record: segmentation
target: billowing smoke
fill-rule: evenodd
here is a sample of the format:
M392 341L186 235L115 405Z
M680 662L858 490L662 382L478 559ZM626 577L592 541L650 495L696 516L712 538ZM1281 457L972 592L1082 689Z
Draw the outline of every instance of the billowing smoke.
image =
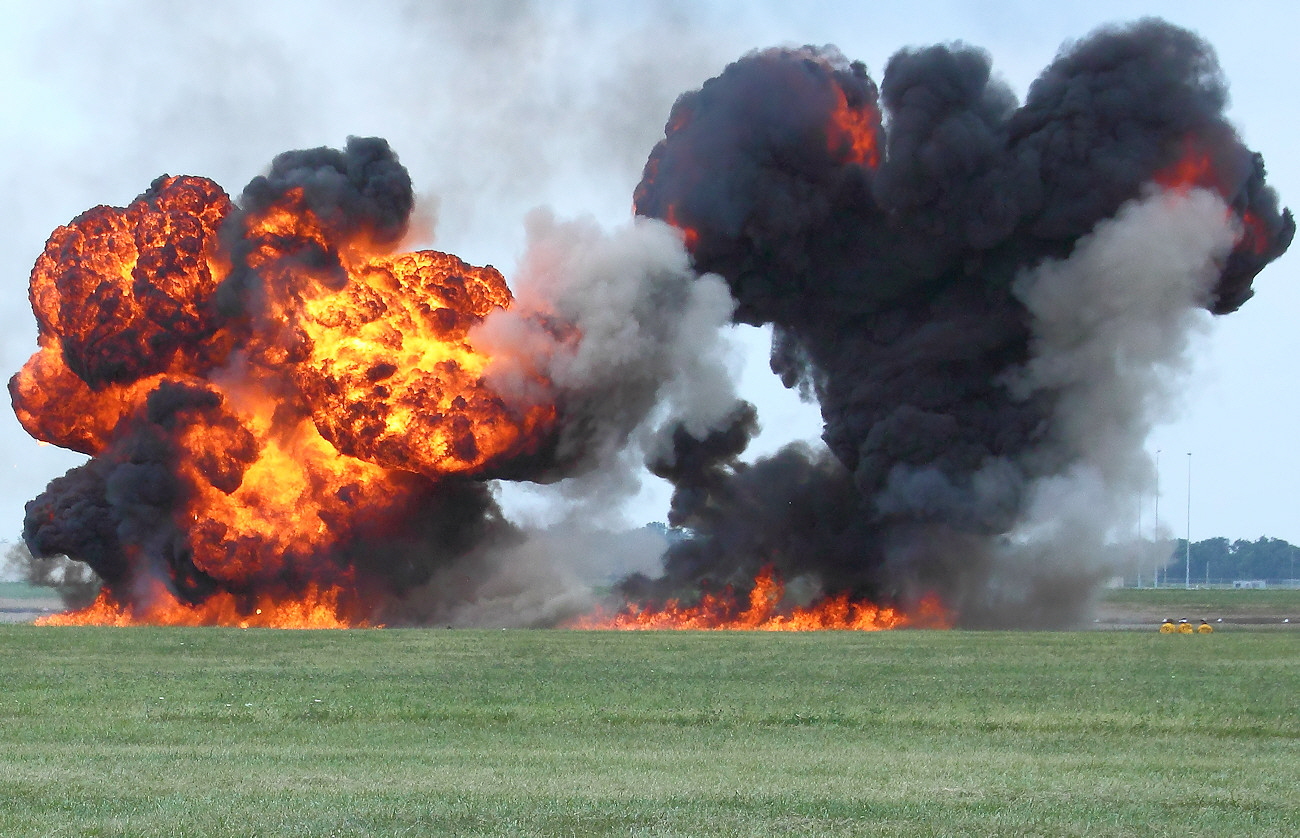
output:
M353 138L345 148L286 152L232 204L211 180L163 177L127 208L95 207L55 233L33 272L32 297L40 328L40 350L9 383L15 411L34 436L93 455L28 504L23 536L35 557L65 555L88 565L106 583L106 607L142 621L277 622L286 602L345 623L553 621L579 611L574 572L591 578L590 557L610 547L568 523L541 535L507 522L498 507L491 477L562 483L570 495L614 503L636 483L631 475L665 423L706 433L734 403L720 340L734 305L721 279L696 277L674 230L643 218L613 232L540 214L530 221L530 244L513 297L500 274L433 251L394 254L413 206L410 178L384 140ZM621 568L648 568L663 539L633 537Z
M609 584L628 572L655 572L666 545L663 537L644 529L614 535L601 525L618 527L617 509L638 492L646 458L655 454L672 428L688 428L701 436L726 420L736 401L723 333L735 305L719 277L696 277L675 231L647 218L608 233L589 221L562 222L542 210L528 218L528 248L515 280L515 301L511 308L486 319L473 339L495 359L486 376L490 385L525 406L554 400L561 421L544 458L522 462L512 476L536 482L558 481L546 526L523 526L509 543L484 544L407 598L451 625L549 625L589 610L595 602L592 585Z
M475 337L500 361L487 371L489 382L502 382L502 390L520 397L528 392L528 382L547 381L555 392L540 393L544 401L561 394L559 409L564 419L555 443L555 459L605 482L619 479L610 472L616 460L627 457L630 441L640 450L653 443L646 417L677 417L698 435L707 432L733 407L734 392L726 362L726 348L720 328L729 322L734 305L724 282L716 276L695 277L675 231L665 225L644 219L608 234L590 221L561 222L541 211L528 218L528 249L516 279L516 301L511 309L485 321Z
M1198 325L1249 300L1255 275L1289 247L1295 225L1264 180L1264 166L1223 118L1227 90L1210 48L1190 32L1147 20L1068 45L1019 103L981 50L959 44L904 50L888 61L881 86L831 46L750 53L676 103L634 196L638 218L615 230L538 211L527 219L528 247L510 287L500 272L433 251L399 252L413 209L412 181L384 139L350 139L345 148L285 152L233 202L212 180L162 176L128 208L96 207L54 232L31 277L40 349L9 384L17 417L34 436L93 456L28 504L23 536L35 557L70 556L105 580L101 611L137 620L255 624L360 623L551 625L592 605L589 581L615 582L635 600L690 597L731 584L742 590L771 565L794 600L844 592L907 606L937 595L966 625L1066 623L1101 578L1134 557L1132 510L1154 476L1141 444L1164 406ZM772 370L822 408L825 447L796 444L754 463L743 456L762 419L732 388L724 328L730 321L773 327ZM691 536L671 543L649 531L616 541L588 527L632 494L645 467L675 484L670 520ZM553 484L565 510L548 530L508 522L497 503L495 480Z
M935 591L969 624L1056 624L1072 620L1099 580L1134 558L1132 511L1155 474L1141 449L1203 311L1228 314L1251 297L1253 276L1288 248L1295 224L1265 183L1262 159L1245 148L1223 116L1227 89L1210 47L1193 34L1159 20L1105 29L1066 48L1031 87L1023 105L993 74L989 55L962 43L904 50L889 60L879 92L860 63L850 63L833 48L774 49L748 55L677 101L636 192L637 211L680 227L697 269L725 276L737 303L737 321L773 325L772 369L820 403L828 455L793 448L751 465L739 460L753 417L739 409L726 432L675 434L674 453L651 466L677 484L671 520L696 534L670 551L662 580L628 579L625 592L643 598L744 580L762 563L823 589L907 601Z
M561 221L541 210L528 218L528 248L515 280L515 303L485 320L474 334L474 343L495 359L487 372L487 383L522 409L554 400L560 421L542 457L520 458L508 473L512 478L557 485L549 512L559 519L513 528L511 538L486 541L440 569L420 588L403 592L400 620L455 625L552 625L591 609L596 600L592 585L608 585L629 572L656 573L666 545L664 537L646 529L615 533L600 525L618 526L617 509L638 491L646 457L656 454L670 430L684 427L702 436L726 420L736 401L723 333L735 305L720 278L696 276L674 230L646 219L606 232L590 221Z

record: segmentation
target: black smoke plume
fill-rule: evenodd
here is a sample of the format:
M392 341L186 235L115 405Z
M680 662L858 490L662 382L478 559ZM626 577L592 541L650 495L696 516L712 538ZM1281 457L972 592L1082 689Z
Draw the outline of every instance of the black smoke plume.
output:
M792 449L753 465L742 464L736 434L675 438L676 459L655 466L677 484L671 519L695 535L672 549L661 581L630 580L629 593L675 595L683 589L738 581L758 564L774 563L787 578L808 577L823 589L905 601L935 590L970 624L1053 624L1072 620L1097 580L1113 571L1112 549L1137 491L1149 491L1151 471L1140 446L1157 412L1160 372L1179 366L1196 308L1224 315L1250 299L1254 275L1288 248L1296 225L1265 183L1262 159L1244 147L1224 117L1227 88L1211 48L1194 34L1158 20L1144 20L1069 43L1030 88L1024 104L995 76L987 53L960 43L900 51L888 62L878 94L864 67L828 48L777 49L749 54L677 101L635 193L636 210L681 227L698 271L723 275L737 301L736 320L773 326L771 366L785 384L816 395L832 460ZM859 142L852 154L843 141L846 105ZM1085 498L1108 500L1084 515Z

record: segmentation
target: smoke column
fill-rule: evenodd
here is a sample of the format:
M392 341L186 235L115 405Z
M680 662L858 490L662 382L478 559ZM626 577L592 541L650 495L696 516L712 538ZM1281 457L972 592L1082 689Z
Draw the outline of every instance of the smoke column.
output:
M1051 625L1071 622L1099 581L1135 559L1133 508L1155 474L1141 448L1204 311L1227 315L1251 298L1253 276L1289 247L1295 222L1265 183L1262 159L1245 148L1223 116L1227 90L1211 48L1193 34L1156 19L1105 29L1065 48L1030 88L1023 104L993 75L989 55L964 43L903 50L887 62L881 87L833 48L775 49L749 54L676 102L635 195L637 212L677 225L699 271L723 275L735 297L737 322L773 325L772 370L820 404L828 454L793 447L751 465L739 460L756 417L738 408L728 429L703 435L682 427L652 469L676 483L671 521L695 533L668 553L662 579L630 578L622 588L630 598L661 598L750 579L764 563L814 588L906 602L936 591L966 625Z

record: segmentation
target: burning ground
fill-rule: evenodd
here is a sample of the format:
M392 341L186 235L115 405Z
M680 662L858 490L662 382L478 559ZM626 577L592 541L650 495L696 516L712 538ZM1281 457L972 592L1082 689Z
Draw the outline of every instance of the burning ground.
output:
M1205 311L1226 315L1250 299L1254 276L1289 246L1295 224L1265 183L1264 166L1223 118L1227 89L1209 46L1190 33L1156 20L1103 30L1064 49L1018 103L982 51L959 44L901 51L888 62L880 85L832 48L773 49L748 55L675 103L634 196L638 220L613 232L536 213L513 292L499 272L432 251L399 252L414 200L408 175L382 139L351 139L346 148L286 152L234 200L202 177L161 177L128 208L96 207L53 233L31 276L40 349L9 384L17 416L36 438L92 455L28 505L23 536L35 556L65 555L90 566L106 583L92 620L259 624L553 623L589 605L555 554L574 547L562 537L521 531L496 508L490 480L561 482L594 499L615 497L644 464L676 486L669 521L691 533L664 554L662 573L627 577L617 588L630 607L580 625L641 625L698 605L739 626L866 599L904 615L940 614L966 625L1045 625L1073 620L1098 582L1139 549L1131 510L1154 476L1141 447ZM761 417L735 394L726 372L723 330L730 321L773 326L772 370L821 406L826 449L795 445L756 463L741 459Z

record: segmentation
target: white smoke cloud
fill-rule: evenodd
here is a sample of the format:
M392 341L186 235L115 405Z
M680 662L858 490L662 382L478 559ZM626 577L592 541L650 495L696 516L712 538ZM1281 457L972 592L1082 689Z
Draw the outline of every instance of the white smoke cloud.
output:
M1021 600L1034 607L1056 607L1077 599L1081 589L1107 576L1168 556L1167 544L1134 539L1139 498L1151 493L1156 472L1143 446L1155 423L1167 418L1188 369L1194 336L1204 332L1210 317L1205 310L1223 262L1240 232L1224 202L1212 191L1196 190L1155 191L1129 204L1078 242L1069 258L1046 263L1018 277L1013 290L1032 316L1032 359L1008 384L1022 397L1045 390L1055 397L1054 438L1034 456L1057 457L1068 466L1031 484L1024 516L993 556L990 596L1004 607Z
M536 211L528 217L528 247L515 278L516 302L509 310L490 316L472 339L495 359L486 377L494 388L523 403L557 403L561 412L557 457L564 482L559 491L569 500L586 502L588 517L637 491L646 454L654 444L658 427L678 421L700 437L725 420L735 401L733 350L726 335L734 305L725 283L715 276L695 276L677 231L659 221L638 219L607 232L590 220L559 221L548 211Z
M560 221L548 210L537 210L527 218L528 245L513 281L515 301L509 309L492 314L469 338L493 359L486 376L490 386L521 407L541 403L558 404L560 427L551 485L526 488L527 502L510 504L523 527L512 543L485 545L438 574L423 591L414 592L407 601L424 612L403 616L421 623L430 619L454 625L550 625L591 609L594 589L634 572L657 574L666 542L662 534L648 529L622 530L621 508L640 488L646 459L668 435L662 431L679 423L701 437L728 418L736 400L734 350L728 337L734 304L725 283L716 276L698 277L691 268L678 231L658 221L640 218L608 231L591 220ZM517 502L520 488L511 485L509 492Z

